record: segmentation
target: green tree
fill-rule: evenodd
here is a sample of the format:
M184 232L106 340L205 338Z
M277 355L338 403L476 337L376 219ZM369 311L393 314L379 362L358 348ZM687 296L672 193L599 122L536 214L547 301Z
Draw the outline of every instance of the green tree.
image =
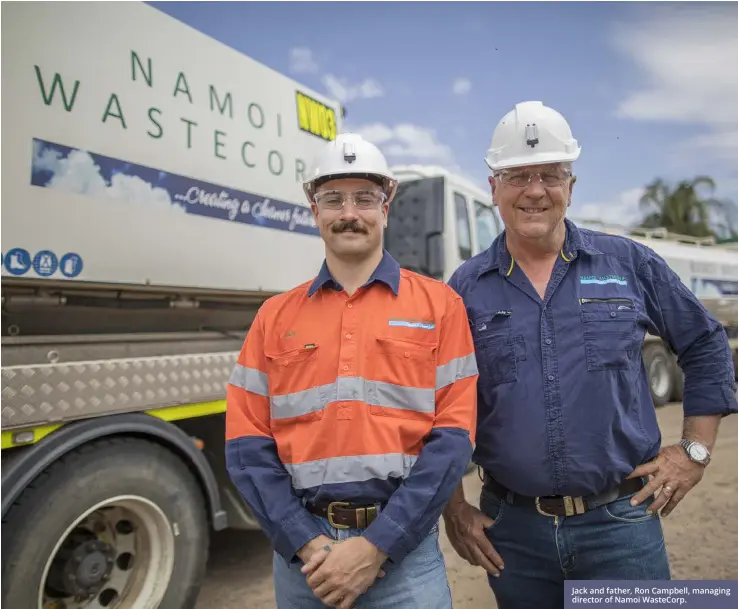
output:
M723 234L734 235L732 205L729 201L717 199L713 196L716 186L715 182L710 176L698 176L691 180L682 180L673 189L659 177L646 186L645 191L640 200L640 208L646 214L639 226L646 228L664 227L671 232L698 237L717 236L716 227Z

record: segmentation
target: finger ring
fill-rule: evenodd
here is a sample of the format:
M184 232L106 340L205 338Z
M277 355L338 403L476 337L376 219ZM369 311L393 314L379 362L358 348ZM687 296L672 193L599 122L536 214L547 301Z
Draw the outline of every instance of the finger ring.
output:
M672 493L673 489L670 486L666 485L663 490L664 492L668 494Z

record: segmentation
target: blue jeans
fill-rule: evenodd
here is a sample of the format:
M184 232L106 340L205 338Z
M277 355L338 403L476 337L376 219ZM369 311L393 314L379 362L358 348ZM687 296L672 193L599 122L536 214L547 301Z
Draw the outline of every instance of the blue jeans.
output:
M415 550L406 556L400 564L386 563L384 569L386 573L385 577L376 579L367 591L357 599L354 605L354 609L452 609L451 593L447 578L445 563L439 544L438 523ZM306 582L306 577L300 570L303 565L302 561L289 564L275 551L273 559L273 574L277 609L324 609L325 605L316 597ZM356 529L335 529L323 518L312 514L324 535L336 539L345 539L361 535L364 531Z
M480 509L495 521L486 534L505 563L499 578L487 576L500 609L560 609L564 607L564 580L670 580L670 569L659 514L647 515L646 510L653 497L636 507L629 506L632 494L580 515L555 518L539 514L534 508L518 507L499 499L494 493L483 489L480 499Z

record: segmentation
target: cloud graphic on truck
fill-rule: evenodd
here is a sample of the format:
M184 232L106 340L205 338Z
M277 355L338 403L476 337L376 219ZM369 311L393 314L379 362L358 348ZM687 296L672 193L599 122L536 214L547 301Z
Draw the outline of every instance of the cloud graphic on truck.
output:
M64 151L48 143L34 140L33 173L42 179L43 174L51 174L47 182L37 185L60 190L70 193L112 198L123 202L144 204L149 206L166 207L182 211L183 207L172 202L172 198L167 190L153 185L135 174L130 175L113 170L108 180L103 177L101 167L89 152L72 148L65 157Z
M307 207L239 191L86 151L34 138L31 183L36 186L104 199L191 214L269 228L312 235L319 235L311 210Z

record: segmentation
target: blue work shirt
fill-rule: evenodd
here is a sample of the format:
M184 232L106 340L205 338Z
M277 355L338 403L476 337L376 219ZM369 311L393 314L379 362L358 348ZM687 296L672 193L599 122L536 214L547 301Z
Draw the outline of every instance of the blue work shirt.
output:
M645 246L627 238L579 228L567 219L565 243L557 259L543 301L507 250L504 231L487 250L465 262L448 281L465 302L475 344L479 373L478 427L473 461L500 483L518 493L530 496L561 495L578 496L601 492L620 484L637 466L657 456L662 441L642 356L643 341L647 331L662 338L675 352L685 377L683 399L685 416L738 413L731 351L724 328L712 317L660 256Z

